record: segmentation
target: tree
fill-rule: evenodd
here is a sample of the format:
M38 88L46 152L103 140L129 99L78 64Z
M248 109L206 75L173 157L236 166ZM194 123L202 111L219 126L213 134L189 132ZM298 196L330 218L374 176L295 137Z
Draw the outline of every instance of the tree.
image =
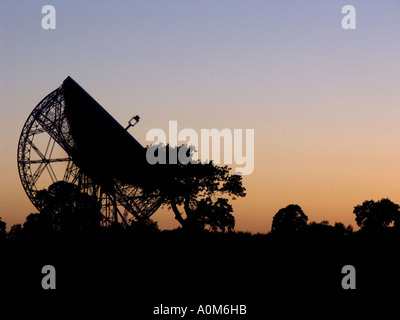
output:
M2 218L0 216L0 239L4 239L5 238L7 233L6 232L6 224L3 220L2 222Z
M367 200L362 203L362 205L358 205L354 208L353 212L356 217L355 219L357 224L361 229L366 230L376 230L384 228L390 226L394 221L397 227L400 216L399 218L399 212L400 206L394 203L387 198L383 198L376 202L372 200L367 201Z
M193 212L191 218L197 220L193 223L199 223L207 228L211 231L229 232L233 231L235 224L235 219L232 214L233 210L231 205L228 203L228 199L218 198L216 202L213 202L209 196L208 198L199 200L196 208Z
M242 185L242 177L239 175L231 174L229 166L218 166L211 162L202 163L198 161L193 161L193 148L189 147L185 145L173 148L168 145L166 146L158 146L157 152L166 154L166 164L155 164L151 167L152 177L144 187L144 196L149 196L156 195L161 197L163 204L168 206L173 212L177 221L181 224L184 229L192 229L203 230L208 228L213 231L226 231L233 230L234 226L234 218L232 215L233 210L226 197L236 198L246 196L245 189ZM189 160L186 164L179 161L173 163L169 160L172 153L179 154L185 154Z
M334 229L336 232L345 235L349 235L353 233L353 229L352 225L349 224L347 227L342 223L340 222L335 222Z
M158 232L160 231L159 227L157 222L152 220L153 219L147 218L149 219L137 220L133 220L129 226L129 230L137 234L144 234Z
M351 225L349 225L346 227L343 223L339 222L335 222L333 226L329 224L329 221L325 220L324 220L319 223L313 221L307 224L307 232L312 235L319 239L328 237L337 236L345 236L349 235L353 233L353 229Z
M22 229L22 235L30 237L44 237L56 231L53 226L52 215L47 214L47 211L42 214L38 213L32 213L28 215ZM18 229L16 234L13 230L12 235L18 236Z
M273 218L271 232L276 233L290 233L302 230L307 226L308 217L304 213L300 206L295 204L291 204L286 207L281 209L277 212Z
M103 217L100 211L101 205L97 200L87 194L81 192L76 185L62 181L51 184L47 190L42 190L37 192L36 196L40 209L40 213L30 214L27 218L24 224L24 231L29 233L32 232L46 233L59 231L67 233L84 232L94 231L100 228L100 223Z
M20 224L14 224L16 225L11 226L10 230L8 234L8 237L11 239L20 239L23 231L22 230L22 225Z

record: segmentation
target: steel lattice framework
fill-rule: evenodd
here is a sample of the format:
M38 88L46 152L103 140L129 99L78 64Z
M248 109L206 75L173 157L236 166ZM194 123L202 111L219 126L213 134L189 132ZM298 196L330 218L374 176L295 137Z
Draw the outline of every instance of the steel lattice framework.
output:
M45 97L33 110L26 121L21 133L18 146L18 169L22 184L30 200L40 212L40 205L36 198L36 192L40 190L38 186L43 184L48 186L52 183L59 181L64 181L72 183L78 186L80 190L96 198L102 205L102 212L104 216L103 225L121 221L126 225L135 220L147 219L158 209L161 203L160 197L156 195L144 196L141 188L131 184L123 183L117 179L113 179L104 185L99 177L86 175L74 160L79 152L71 130L65 110L64 86L62 85ZM57 171L52 167L62 163L62 169ZM60 156L60 152L54 152L58 148L64 154ZM46 141L39 146L37 141ZM38 182L43 179L43 183Z

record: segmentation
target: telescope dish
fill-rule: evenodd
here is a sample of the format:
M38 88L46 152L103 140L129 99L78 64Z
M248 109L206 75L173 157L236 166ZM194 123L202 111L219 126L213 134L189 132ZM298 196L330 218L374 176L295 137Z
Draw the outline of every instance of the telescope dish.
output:
M108 224L121 221L126 225L133 221L148 219L161 205L161 198L158 194L145 195L141 187L148 177L149 166L146 161L145 148L132 136L99 104L80 86L72 78L67 77L61 86L46 96L33 110L26 121L21 133L18 145L18 168L21 181L27 195L36 208L40 211L40 205L36 199L36 192L42 189L47 188L53 183L59 181L69 182L78 186L80 190L96 198L102 204L103 224Z

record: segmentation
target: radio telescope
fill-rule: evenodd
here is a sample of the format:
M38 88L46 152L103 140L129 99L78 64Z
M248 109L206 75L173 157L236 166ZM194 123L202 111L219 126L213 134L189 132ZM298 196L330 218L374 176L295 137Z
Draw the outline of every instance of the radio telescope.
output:
M47 187L56 181L63 181L72 183L78 186L80 190L94 197L102 204L103 225L119 222L128 225L133 221L148 219L159 207L162 201L161 197L157 194L145 195L141 186L148 178L149 166L146 161L146 149L126 130L137 123L131 124L132 120L139 120L138 116L133 117L129 122L129 126L125 129L76 82L70 77L66 77L61 86L46 96L32 111L25 123L21 133L18 145L18 168L21 181L27 195L35 207L40 211L40 205L36 199L36 192Z

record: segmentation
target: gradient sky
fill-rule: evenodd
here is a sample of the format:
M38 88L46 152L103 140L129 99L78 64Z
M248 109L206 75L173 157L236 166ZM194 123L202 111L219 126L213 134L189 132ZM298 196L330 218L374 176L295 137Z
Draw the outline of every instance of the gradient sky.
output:
M385 196L400 204L400 1L234 1L0 1L0 140L1 144L0 173L0 215L7 224L23 223L28 214L35 211L24 192L17 171L17 144L24 122L40 100L57 87L69 74L79 83L123 125L135 114L141 115L141 122L130 132L145 146L146 132L153 128L168 129L168 120L178 120L178 129L225 128L255 129L255 169L252 175L243 177L248 196L232 202L235 212L237 231L269 232L273 215L281 208L292 203L300 204L310 221L338 221L355 226L353 207L368 199L378 200ZM41 25L41 7L49 3L57 9L56 30L42 30ZM341 8L349 3L356 8L357 30L343 30ZM164 229L177 226L172 213L160 210L153 216Z

